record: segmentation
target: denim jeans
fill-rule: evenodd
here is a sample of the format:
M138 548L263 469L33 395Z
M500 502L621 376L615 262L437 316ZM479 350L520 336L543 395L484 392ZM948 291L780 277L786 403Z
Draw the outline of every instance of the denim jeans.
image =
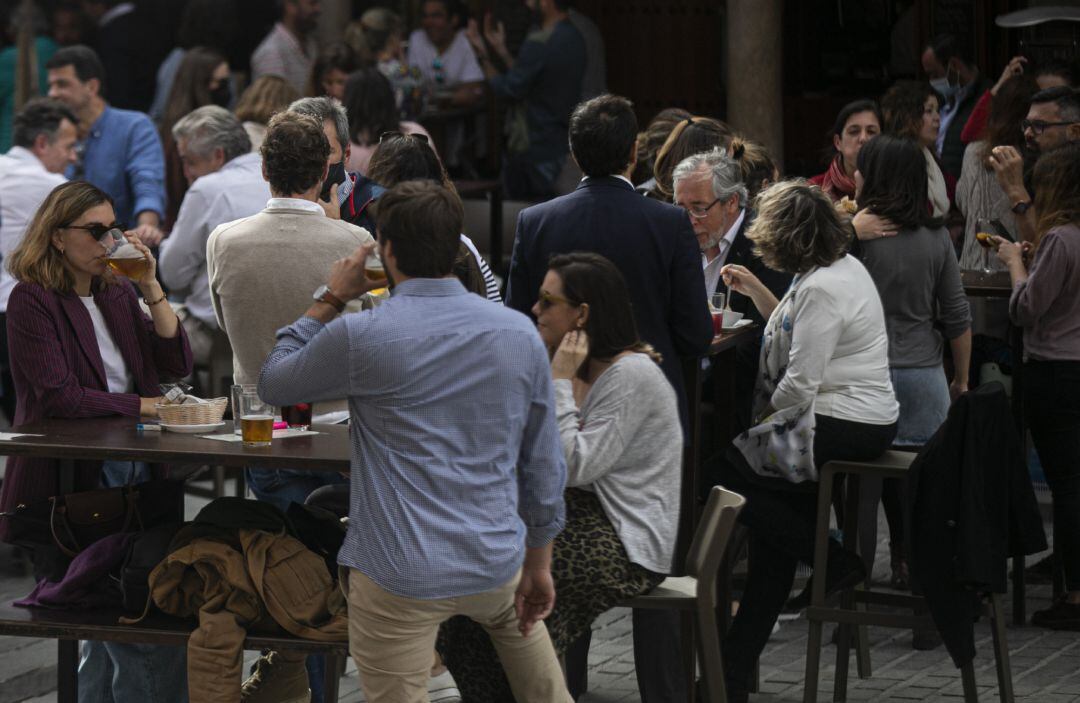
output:
M348 479L335 472L303 471L298 470L249 468L245 470L247 483L255 497L261 501L267 502L285 512L292 502L303 504L311 493L323 486L347 483ZM309 684L312 694L311 703L323 703L325 655L310 655L306 660Z
M899 415L896 438L894 444L902 446L923 446L946 419L951 402L948 383L942 365L930 367L904 368L890 368L890 375L899 406Z
M186 647L92 641L84 641L78 671L78 703L141 703L145 701L184 703L187 698ZM146 482L150 478L149 467L142 462L103 461L101 473L101 485L106 488Z

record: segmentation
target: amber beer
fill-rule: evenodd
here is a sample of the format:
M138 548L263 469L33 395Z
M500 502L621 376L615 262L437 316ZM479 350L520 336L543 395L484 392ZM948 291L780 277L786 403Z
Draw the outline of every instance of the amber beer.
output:
M141 256L137 258L120 258L108 257L106 261L109 267L115 272L132 280L140 280L147 274L149 263L145 257Z
M385 281L387 277L384 269L380 262L369 259L365 263L364 276L372 282Z
M272 415L252 415L241 415L241 432L243 444L247 446L269 446L272 439L274 419Z

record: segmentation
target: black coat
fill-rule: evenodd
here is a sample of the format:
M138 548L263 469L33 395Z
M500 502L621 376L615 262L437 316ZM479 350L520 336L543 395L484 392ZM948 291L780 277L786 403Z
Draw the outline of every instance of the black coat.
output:
M980 614L979 594L1007 592L1006 558L1012 554L1031 554L1047 549L1045 534L1009 402L1000 383L994 382L982 386L954 401L945 422L920 452L910 469L907 512L912 577L921 586L931 614L958 669L972 660L975 654L973 624Z
M519 215L506 291L506 305L530 315L552 254L586 251L601 254L613 262L626 280L640 338L651 345L663 356L662 369L679 397L681 417L686 418L685 391L679 357L705 356L713 336L712 323L705 296L700 253L687 213L680 208L641 196L626 181L613 177L587 178L571 193L523 210Z

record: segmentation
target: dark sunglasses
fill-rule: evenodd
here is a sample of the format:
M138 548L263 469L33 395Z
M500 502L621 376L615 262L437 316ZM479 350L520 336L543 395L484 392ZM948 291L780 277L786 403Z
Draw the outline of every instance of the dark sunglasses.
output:
M379 138L379 144L386 140L401 138L414 138L426 144L429 144L429 139L427 135L420 133L405 133L398 131L388 131L382 133Z
M545 310L557 303L564 303L568 305L575 305L569 299L551 294L546 291L541 290L538 295L538 303L541 310Z
M100 242L108 236L116 240L124 239L123 230L123 224L116 222L112 224L106 225L95 223L87 225L64 225L58 229L73 229L82 230L88 232L96 241Z

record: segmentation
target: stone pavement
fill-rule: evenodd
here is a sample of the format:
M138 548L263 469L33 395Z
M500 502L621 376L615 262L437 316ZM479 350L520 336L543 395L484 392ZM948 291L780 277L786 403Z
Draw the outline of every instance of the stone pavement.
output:
M958 672L942 647L928 653L911 650L909 632L873 628L869 630L873 676L867 680L856 679L852 662L848 696L850 701L953 703L963 700ZM1053 632L1034 627L1010 628L1007 632L1016 698L1023 703L1080 703L1080 632ZM597 620L589 659L590 689L581 703L610 703L639 701L633 662L630 611L616 608ZM0 703L54 701L56 649L54 641L0 637ZM783 622L770 641L761 661L761 693L751 696L751 701L802 701L808 623L800 618ZM981 701L998 700L990 630L985 620L976 625L976 674ZM28 577L12 570L10 551L0 545L0 600L9 601L27 593L33 585ZM836 647L824 646L819 688L819 701L831 701ZM362 700L354 667L350 661L342 686L341 701L354 703ZM1028 613L1046 607L1050 601L1050 586L1030 586L1028 590ZM885 578L888 570L888 552L884 536L878 549L875 578ZM433 703L451 703L458 698L432 695ZM888 535L882 518L878 535ZM189 500L189 510L198 510L197 502ZM255 655L249 652L248 664Z

